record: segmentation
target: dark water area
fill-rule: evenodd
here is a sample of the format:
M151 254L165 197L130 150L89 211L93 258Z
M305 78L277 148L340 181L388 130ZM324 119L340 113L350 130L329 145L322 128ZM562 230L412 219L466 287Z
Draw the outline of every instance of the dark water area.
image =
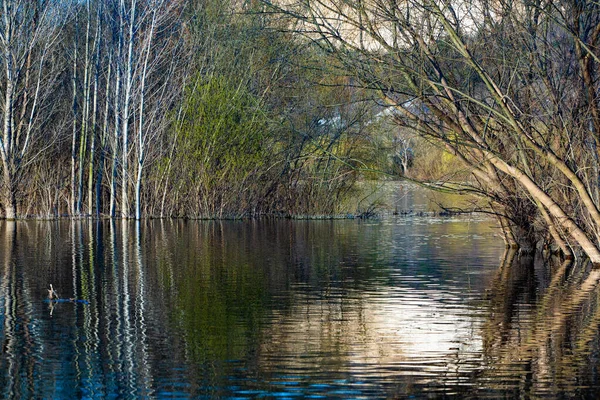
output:
M600 342L599 271L571 265L550 265L506 253L492 220L462 217L436 218L389 217L377 220L297 221L187 221L116 222L104 221L0 222L0 393L3 398L402 398L514 398L595 398L600 394L599 359ZM60 302L47 301L50 283L62 298Z

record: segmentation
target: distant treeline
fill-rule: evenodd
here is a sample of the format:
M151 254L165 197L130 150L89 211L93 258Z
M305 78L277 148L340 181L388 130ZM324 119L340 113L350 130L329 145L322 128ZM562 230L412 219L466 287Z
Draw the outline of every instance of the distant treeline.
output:
M268 21L268 14L256 12L257 5L213 0L34 0L28 1L2 0L0 20L0 97L2 124L0 147L3 174L0 195L2 213L6 218L102 215L127 218L162 217L220 218L260 215L333 214L345 211L345 201L352 192L355 181L372 169L389 161L390 141L373 133L381 129L373 103L365 102L367 91L354 88L349 78L335 78L323 71L334 59L296 40L294 35Z

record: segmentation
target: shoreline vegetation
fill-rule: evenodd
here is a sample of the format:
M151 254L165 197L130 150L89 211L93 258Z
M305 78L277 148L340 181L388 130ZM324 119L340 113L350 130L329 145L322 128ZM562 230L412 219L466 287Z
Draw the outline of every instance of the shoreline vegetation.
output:
M373 216L376 212L368 205L347 207L366 181L415 176L426 180L455 170L453 157L395 124L388 108L378 103L371 90L359 87L357 80L314 65L336 60L292 32L284 32L259 1L250 5L212 0L172 1L123 0L111 1L20 2L5 0L6 12L0 23L0 31L6 33L6 41L1 43L0 100L4 109L0 151L1 158L0 213L6 219L40 219L93 217L129 219L157 218L222 219L269 216L292 218L340 218Z
M366 90L355 88L349 80L308 67L308 59L323 60L324 55L288 34L278 31L258 4L248 5L212 0L173 1L161 0L22 2L6 0L0 31L7 37L0 45L0 84L3 124L0 145L2 177L0 184L0 207L4 219L103 216L126 219L159 218L225 218L254 215L293 215L304 216L362 214L344 208L344 203L355 194L357 181L396 173L409 165L411 151L395 129L390 130L389 118Z
M418 218L453 217L465 215L488 215L479 207L475 207L474 199L468 199L468 196L449 193L438 193L413 183L401 180L385 181L357 182L357 196L347 201L345 205L346 211L333 214L293 214L277 212L255 215L249 214L241 215L201 216L180 216L176 217L144 216L142 220L171 220L208 221L291 220L364 220L394 217L413 217ZM87 219L96 220L121 219L120 217L114 218L104 214L97 215L83 214L72 216L68 214L61 215L34 215L20 216L17 220L70 220ZM134 220L134 218L127 218L124 220Z
M411 200L403 202L403 197L409 193L413 194L420 189L412 184L405 185L399 181L388 181L387 183L391 188L381 187L375 191L371 191L371 195L375 197L371 203L366 202L367 206L355 208L354 211L346 211L333 214L293 214L278 212L258 214L198 216L159 216L153 215L143 216L141 220L169 219L174 220L261 220L277 219L300 220L331 220L354 219L378 219L392 216L415 217L452 217L462 215L488 214L480 209L462 207L456 197L467 197L459 195L439 200L431 190L431 194L421 188L417 206L410 204ZM96 219L100 220L113 219L118 220L122 217L112 217L106 214L93 215L83 214L73 216L68 214L58 215L26 215L20 216L15 220L46 220L69 219ZM135 220L131 217L124 220ZM402 201L403 205L399 205Z
M182 217L166 217L146 216L141 220L160 220L158 219L171 220L206 221L236 221L259 220L267 220L271 219L278 220L348 220L361 219L365 220L374 219L379 219L385 216L416 217L428 218L437 217L454 217L462 215L477 214L483 214L476 211L425 211L402 210L394 211L378 212L372 211L355 214L317 215L289 215L267 214L256 216L245 216L193 217L186 216ZM121 218L114 218L107 215L83 215L73 216L69 215L51 216L43 216L29 215L20 217L11 220L3 219L9 221L43 221L66 220L121 220ZM133 217L122 220L135 220Z
M399 177L440 191L466 194L478 200L464 209L452 208L446 212L476 211L495 216L507 246L527 251L546 246L557 247L564 259L584 255L600 266L600 60L600 5L595 2L451 0L364 1L306 0L291 2L263 0L248 2L205 0L102 0L32 1L2 0L0 55L1 161L0 208L5 220L31 216L107 216L114 219L179 218L279 215L296 216L348 216L374 213L367 205L348 211L347 202L360 194L361 182Z

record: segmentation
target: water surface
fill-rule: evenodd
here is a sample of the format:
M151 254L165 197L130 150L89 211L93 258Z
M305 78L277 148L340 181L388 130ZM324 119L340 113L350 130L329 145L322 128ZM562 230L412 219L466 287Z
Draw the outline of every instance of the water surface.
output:
M598 272L565 264L553 266L507 255L491 219L469 217L423 218L398 216L378 220L298 221L156 221L143 223L99 221L0 222L0 388L4 397L67 398L189 397L200 398L436 398L443 396L465 398L592 396L599 392L598 361L600 318ZM73 298L90 302L49 302L46 298L50 282L64 299Z

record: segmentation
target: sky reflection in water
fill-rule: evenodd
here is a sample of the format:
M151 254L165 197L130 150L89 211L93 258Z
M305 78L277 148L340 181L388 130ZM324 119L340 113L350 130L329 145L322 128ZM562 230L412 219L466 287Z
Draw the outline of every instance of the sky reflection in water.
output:
M444 219L391 217L373 221L295 221L207 222L157 221L145 223L72 221L0 223L0 341L0 387L3 397L69 398L96 397L357 398L455 395L459 397L549 396L588 396L599 393L598 362L600 314L598 282L600 272L565 264L550 266L506 254L490 220L457 218ZM63 298L86 299L90 304L45 301L50 282Z

